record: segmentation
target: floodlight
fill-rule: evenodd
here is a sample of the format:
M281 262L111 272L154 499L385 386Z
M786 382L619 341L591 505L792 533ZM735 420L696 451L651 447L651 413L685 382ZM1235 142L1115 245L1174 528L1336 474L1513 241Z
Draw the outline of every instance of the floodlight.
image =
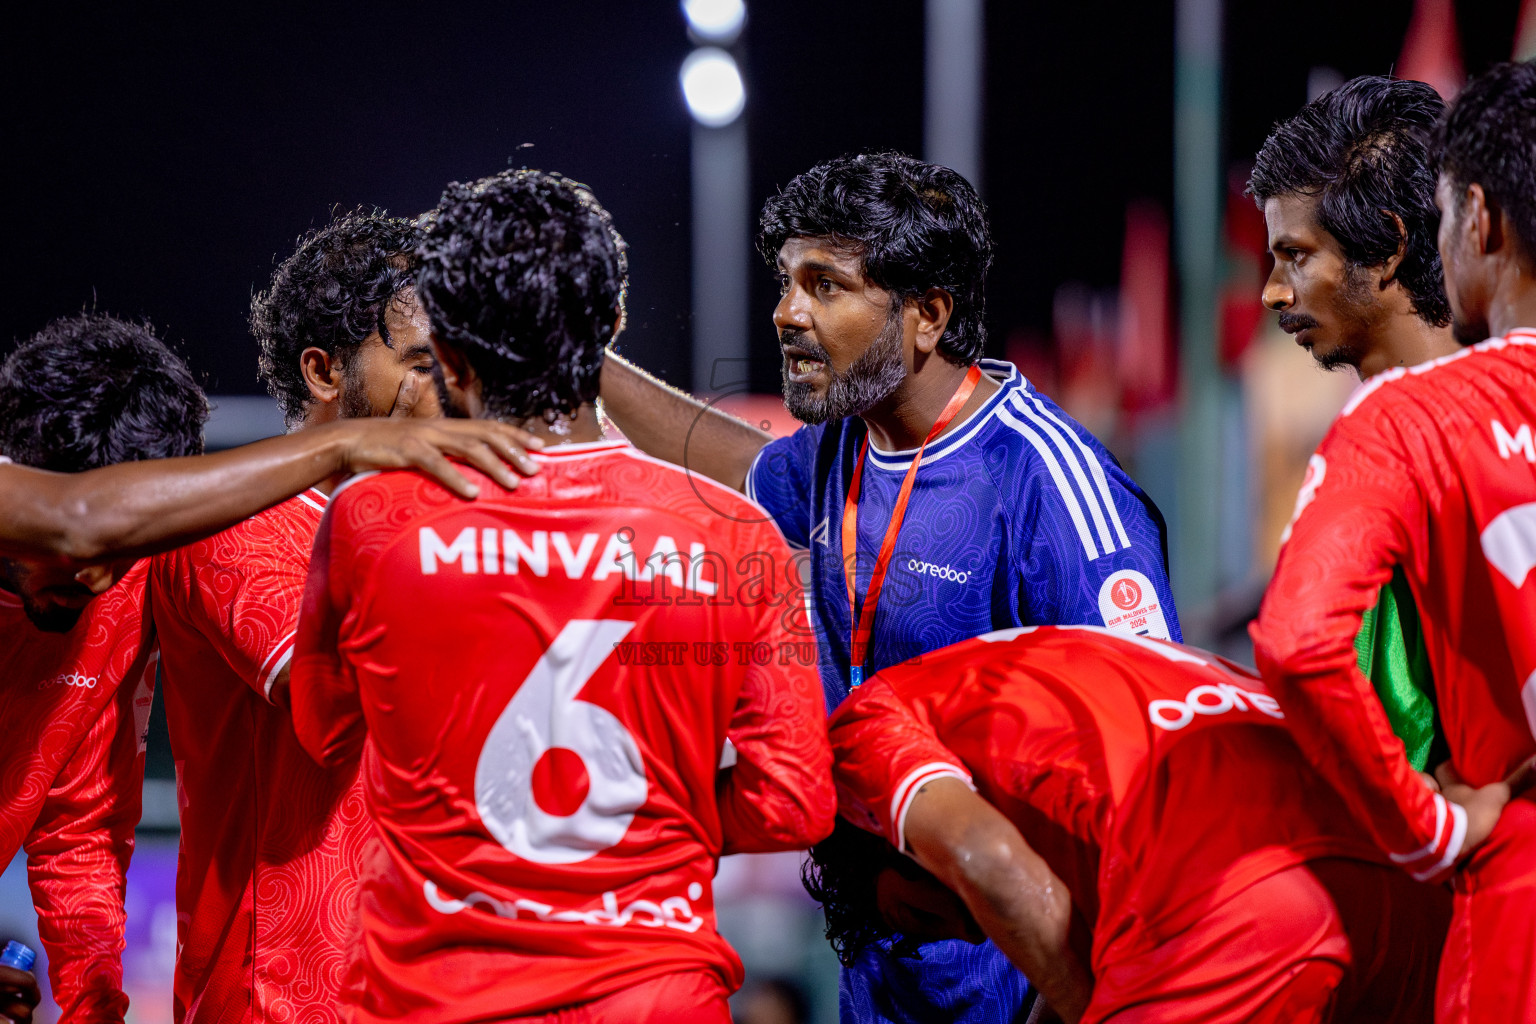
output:
M702 47L695 50L684 60L680 72L680 82L688 108L696 121L707 127L723 127L733 122L742 113L745 103L744 85L737 64L730 54L716 47Z
M681 6L689 27L697 37L707 42L729 43L735 40L743 25L746 12L743 0L682 0Z

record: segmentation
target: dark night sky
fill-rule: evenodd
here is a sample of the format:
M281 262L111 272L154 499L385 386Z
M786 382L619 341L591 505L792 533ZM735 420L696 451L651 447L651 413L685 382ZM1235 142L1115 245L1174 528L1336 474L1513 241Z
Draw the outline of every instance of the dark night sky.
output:
M647 366L686 383L689 289L688 119L676 87L676 69L689 48L679 11L669 0L592 3L392 6L334 3L291 9L213 5L174 14L34 5L9 24L4 45L10 194L1 339L24 337L50 318L93 304L104 311L151 318L205 376L211 392L256 392L254 346L243 324L250 297L305 228L324 223L333 205L375 204L408 215L433 206L444 181L488 174L511 161L560 170L592 185L631 245L633 274L627 350ZM1110 287L1118 276L1124 205L1133 198L1171 199L1173 3L989 3L985 188L1000 249L989 301L996 340L1019 328L1047 331L1054 288L1070 279ZM818 159L873 146L921 152L922 25L920 0L749 0L749 25L740 49L748 78L754 202ZM1297 8L1228 3L1227 156L1251 154L1273 122L1302 104L1308 67L1324 63L1346 74L1388 71L1400 48L1412 0L1358 0ZM1517 0L1463 0L1461 26L1470 71L1507 56ZM767 320L774 293L766 271L753 271L759 386L774 387L777 361Z

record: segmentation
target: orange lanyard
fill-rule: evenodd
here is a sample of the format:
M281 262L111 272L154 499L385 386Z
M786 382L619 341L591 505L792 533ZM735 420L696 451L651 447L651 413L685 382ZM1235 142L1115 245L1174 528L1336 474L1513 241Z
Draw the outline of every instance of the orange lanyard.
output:
M858 687L863 682L863 666L879 597L921 460L927 444L942 433L972 394L981 377L980 367L973 365L942 411L912 459L897 496L890 521L879 550L864 603L860 610L855 600L856 561L858 540L857 517L863 467L869 447L867 432L853 472L842 521L842 545L851 622L855 623L850 643L851 687Z

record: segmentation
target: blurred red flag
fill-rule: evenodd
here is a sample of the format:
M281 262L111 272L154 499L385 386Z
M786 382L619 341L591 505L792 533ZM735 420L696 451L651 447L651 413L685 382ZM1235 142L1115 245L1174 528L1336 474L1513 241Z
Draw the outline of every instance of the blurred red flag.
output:
M1398 79L1422 81L1431 84L1447 102L1453 99L1465 82L1465 72L1461 54L1453 0L1417 0L1395 71Z
M1168 219L1159 205L1149 201L1135 201L1127 206L1118 309L1117 368L1120 383L1122 409L1131 413L1149 410L1171 400L1173 394L1171 337L1169 328L1170 244Z
M1536 0L1523 0L1516 35L1512 58L1518 62L1536 57Z

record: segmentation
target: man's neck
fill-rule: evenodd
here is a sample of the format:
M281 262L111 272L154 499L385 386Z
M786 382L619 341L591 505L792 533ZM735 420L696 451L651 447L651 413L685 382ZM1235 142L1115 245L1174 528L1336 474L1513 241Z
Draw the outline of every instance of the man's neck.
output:
M1412 366L1453 353L1460 348L1450 327L1434 327L1417 315L1412 313L1393 317L1379 343L1368 352L1357 368L1360 378L1364 381L1390 368Z
M593 404L585 404L578 408L572 417L560 417L552 423L537 415L515 425L526 432L545 440L546 448L563 444L584 443L602 441L605 437L600 419Z
M1499 276L1488 310L1488 328L1492 336L1504 336L1514 329L1524 327L1536 327L1536 274L1524 267L1522 260L1508 260Z
M309 402L303 416L289 427L287 433L294 433L340 419L335 403ZM344 478L338 475L314 484L312 488L329 497Z
M867 427L871 443L878 449L889 452L913 449L921 445L967 374L969 367L954 365L936 354L929 357L922 371L910 373L893 394L861 415ZM1000 386L984 373L974 391L940 436L957 428L976 412Z

